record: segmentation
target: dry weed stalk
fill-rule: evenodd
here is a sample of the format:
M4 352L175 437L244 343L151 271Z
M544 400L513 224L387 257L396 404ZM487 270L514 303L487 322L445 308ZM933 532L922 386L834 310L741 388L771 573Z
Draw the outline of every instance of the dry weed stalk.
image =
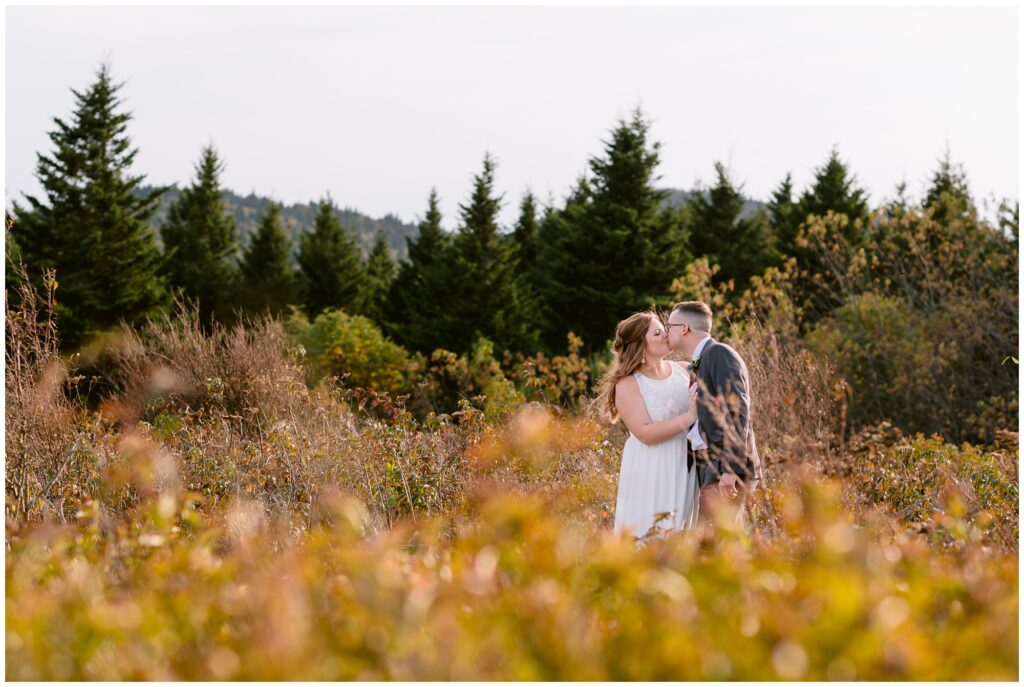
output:
M32 288L25 266L8 264L17 282L14 304L9 292L5 290L6 374L5 378L6 408L5 418L7 515L19 520L45 516L65 520L69 515L65 510L66 496L80 493L90 428L87 424L79 426L75 409L65 393L65 386L74 386L79 379L71 375L68 362L60 356L55 307L57 283L52 269L42 273L43 294Z

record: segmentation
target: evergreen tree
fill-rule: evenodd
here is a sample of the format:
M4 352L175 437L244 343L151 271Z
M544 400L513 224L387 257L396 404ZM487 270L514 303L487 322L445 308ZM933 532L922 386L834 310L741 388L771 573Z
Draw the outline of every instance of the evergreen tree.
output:
M571 330L578 335L583 331L579 315L572 312L573 319L568 322L564 319L564 313L571 312L565 298L560 296L567 283L584 279L584 275L573 270L574 266L560 250L571 250L573 245L580 240L579 231L585 224L586 216L592 202L593 191L589 181L585 176L581 176L571 190L562 208L549 208L540 224L538 232L539 236L534 288L538 294L536 316L541 323L542 343L547 352L553 353L564 346L566 334Z
M476 337L483 336L493 342L497 350L529 351L536 348L537 337L528 320L527 308L516 273L514 246L501 235L497 219L503 197L494 194L495 160L488 154L484 158L482 172L474 178L474 189L468 205L460 205L461 225L453 238L452 249L447 255L452 283L450 306L458 325L447 332L446 347L456 351L468 351Z
M831 211L848 219L838 240L852 251L856 251L865 242L869 217L866 191L860 187L839 157L837 148L833 148L826 163L815 171L815 180L811 187L803 193L798 204L799 227L805 225L810 216L824 217ZM795 280L796 296L804 311L804 325L809 326L841 304L844 298L834 267L829 267L823 262L819 251L812 251L798 245L793 252L799 264L799 277Z
M539 335L546 328L546 321L539 295L542 288L543 280L538 263L538 244L540 240L541 226L535 197L528 191L524 196L520 205L520 214L511 237L516 265L515 273L518 284L518 290L523 312L529 323L529 328L537 333L538 338L535 344L540 345ZM545 218L554 210L545 208Z
M998 210L997 224L1000 232L1003 236L1011 239L1016 244L1019 240L1019 201L1014 201L1011 207L1010 201L1007 199L1000 203Z
M629 313L662 302L674 276L682 272L685 257L679 213L663 204L666 193L655 188L659 143L648 144L648 123L637 109L628 121L620 121L605 144L604 155L590 160L591 179L584 179L575 187L563 210L552 214L542 225L537 260L546 276L540 293L546 316L545 341L550 351L564 346L565 334L571 330L581 337L588 352L603 348L605 341L613 337L615 324Z
M272 202L262 217L257 231L244 251L240 265L240 288L239 301L249 313L260 314L268 312L275 316L281 315L297 298L294 268L291 261L289 239L282 226L281 205Z
M695 257L707 256L710 262L716 263L722 268L717 278L721 281L733 281L736 293L741 293L753 276L762 274L766 267L777 264L778 258L775 248L769 216L762 210L741 219L744 204L741 189L733 185L722 163L715 163L716 183L707 193L695 193L690 202L690 216L692 223L690 234L691 251Z
M858 219L866 221L868 217L867 192L858 186L855 178L849 174L847 167L839 158L838 149L834 147L825 164L815 170L815 179L810 189L803 193L798 204L798 216L801 222L805 221L808 215L825 216L830 210L838 214L845 214L850 221L850 227Z
M531 273L536 265L539 224L537 216L536 201L532 193L528 192L523 196L520 207L520 215L513 233L517 262L521 273Z
M450 249L450 237L442 230L438 194L432 188L428 202L428 209L418 227L416 238L406 237L408 261L401 264L391 289L386 318L388 333L406 347L428 354L437 348L446 346L448 332L457 325L448 307L448 297L450 276L447 270L449 262L447 254Z
M380 324L384 321L387 310L390 289L396 273L396 266L383 233L378 232L375 237L375 241L366 262L363 289L360 299L360 313Z
M794 200L792 177L789 173L773 192L767 208L768 216L775 238L777 251L782 255L795 256L806 262L808 255L797 246L797 238L801 225L805 223L809 215L825 216L828 211L845 214L850 220L851 228L855 219L868 220L866 191L858 187L838 155L838 150L833 148L825 164L815 170L815 178L811 186L805 190L798 200Z
M897 183L895 190L896 194L895 197L885 203L884 208L885 212L891 217L898 217L905 216L910 206L910 202L907 196L907 184L904 180Z
M225 208L219 178L224 166L211 145L202 149L200 159L195 168L196 178L191 186L184 189L179 197L169 208L167 220L161 229L166 258L165 271L170 286L189 300L198 300L200 319L208 327L214 319L223 320L229 317L236 273L234 263L238 247L238 234L234 218Z
M298 256L300 287L306 313L311 320L328 307L351 310L358 305L358 299L362 291L365 276L361 263L359 250L353 236L342 227L332 200L328 197L319 204L312 230L301 236Z
M435 189L432 189L428 201L428 210L423 219L418 226L418 233L415 240L407 239L407 245L410 261L424 265L436 260L447 245L450 238L441 227L442 215L439 208L439 199Z
M741 246L734 244L731 240L734 227L743 209L743 199L739 190L732 184L722 163L715 162L716 182L708 191L695 193L690 200L691 217L693 222L690 238L691 251L695 257L710 256L715 263L722 252L742 250Z
M952 163L948 146L939 162L939 167L934 174L924 200L924 207L931 209L935 218L940 222L955 218L970 219L976 215L976 209L969 191L966 173L962 165Z
M162 257L149 223L164 187L143 195L136 193L145 177L131 175L129 170L137 153L126 133L131 114L121 111L122 101L116 96L123 84L113 83L108 65L101 65L94 82L84 93L72 89L77 107L68 122L55 117L56 129L48 135L56 148L50 156L38 154L36 175L46 194L45 201L26 195L27 207L13 203L15 221L12 232L33 280L46 268L55 268L58 283L57 306L63 345L73 349L95 334L116 326L122 320L135 324L161 311L168 302L168 290L161 274Z
M796 236L800 221L796 205L793 199L792 175L789 173L772 194L768 204L768 217L777 240L778 249L783 255L795 255Z

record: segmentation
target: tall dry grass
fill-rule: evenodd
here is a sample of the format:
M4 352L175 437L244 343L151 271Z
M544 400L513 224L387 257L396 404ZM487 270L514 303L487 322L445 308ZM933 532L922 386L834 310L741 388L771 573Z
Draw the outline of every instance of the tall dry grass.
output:
M322 493L344 492L362 498L370 507L374 532L388 528L396 518L419 512L435 512L450 507L458 490L462 440L443 422L433 432L418 432L408 413L392 413L391 421L378 420L379 413L359 413L359 401L348 391L327 385L314 391L306 387L299 349L288 339L280 322L271 318L255 319L226 328L216 323L206 332L195 309L180 304L176 313L152 322L137 333L125 327L116 346L108 351L111 378L119 395L105 406L127 431L138 432L166 448L180 465L183 482L212 510L241 498L258 501L271 516L291 523L295 530L305 529L323 516L319 503ZM374 404L391 403L387 396L374 395Z
M106 342L99 354L107 358L108 374L126 421L150 420L164 410L185 412L200 411L238 418L242 427L258 433L282 418L297 419L310 401L297 348L288 339L279 320L268 317L253 318L228 327L216 322L206 331L194 306L179 300L174 311L148 323L139 331L124 325L115 338Z
M186 490L196 494L195 508L212 513L242 498L258 502L271 518L289 523L293 531L303 530L324 518L322 499L341 492L361 499L369 507L371 532L382 532L404 519L460 510L469 484L514 478L527 493L546 477L519 475L515 470L468 460L467 452L493 430L482 411L467 402L454 415L431 414L423 424L387 395L368 390L343 389L330 382L313 391L305 386L300 350L287 338L280 322L266 317L227 328L216 323L204 332L195 309L179 302L177 311L134 331L127 327L94 342L77 359L103 375L101 386L108 391L95 412L71 402L76 395L66 382L66 367L58 353L54 327L37 295L26 289L20 310L8 306L8 478L9 512L18 523L42 520L71 521L84 502L95 501L107 526L129 513L161 488L162 476L173 472ZM70 451L74 461L58 462Z
M65 520L74 513L66 511L69 500L81 496L81 484L89 479L93 465L89 450L102 432L97 419L86 417L70 400L67 391L77 383L71 363L60 356L55 302L58 285L52 270L43 275L44 292L40 295L30 284L25 267L8 263L17 284L15 294L5 291L5 387L6 411L5 418L7 515L18 520L49 518Z

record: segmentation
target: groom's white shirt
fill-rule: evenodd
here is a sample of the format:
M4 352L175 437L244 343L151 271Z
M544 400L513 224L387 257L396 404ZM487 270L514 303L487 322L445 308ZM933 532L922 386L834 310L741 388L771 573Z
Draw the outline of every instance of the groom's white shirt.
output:
M700 433L699 428L699 420L694 423L687 436L692 450L703 450L708 448ZM692 355L691 360L698 359L707 343L711 339L710 334L701 340L696 346Z

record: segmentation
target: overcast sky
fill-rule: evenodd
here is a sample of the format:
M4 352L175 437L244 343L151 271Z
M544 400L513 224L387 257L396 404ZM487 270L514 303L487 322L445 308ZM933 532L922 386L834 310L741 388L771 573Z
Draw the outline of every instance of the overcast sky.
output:
M188 183L201 146L212 141L226 162L224 186L241 193L252 191L289 203L310 201L329 191L338 203L377 217L390 212L410 222L422 215L432 185L441 195L446 227L452 228L486 150L498 157L497 186L505 194L504 221L511 225L524 189L559 203L617 121L638 104L653 121L652 137L662 143L661 185L687 189L713 178L713 162L724 161L749 197L765 199L788 171L800 191L835 143L875 203L891 195L901 179L917 198L948 141L954 159L964 164L976 197L1018 197L1018 8L726 7L520 7L439 8L105 7L6 7L6 200L39 190L34 175L36 151L49 151L53 116L68 117L74 101L69 88L87 88L99 63L108 58L134 119L128 132L140 150L135 169L153 183Z

